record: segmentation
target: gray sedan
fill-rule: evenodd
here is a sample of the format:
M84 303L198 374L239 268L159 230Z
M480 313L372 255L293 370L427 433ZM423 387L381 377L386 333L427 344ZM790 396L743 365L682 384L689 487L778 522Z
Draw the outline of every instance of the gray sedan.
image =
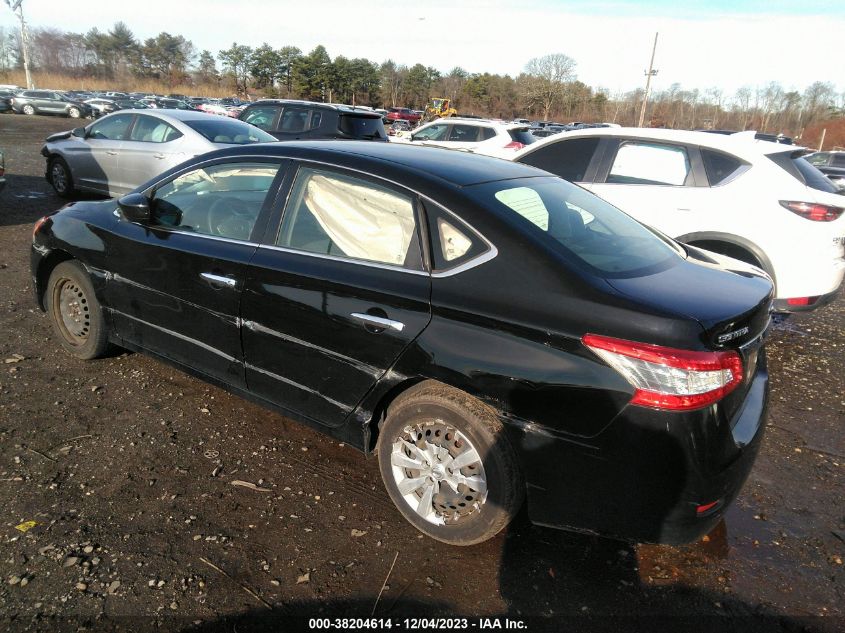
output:
M87 191L115 197L131 191L148 180L194 156L213 150L235 145L277 141L274 137L256 127L241 121L193 111L171 110L158 110L154 112L120 111L103 117L90 125L50 136L41 151L47 162L46 177L60 197L69 197L76 191Z

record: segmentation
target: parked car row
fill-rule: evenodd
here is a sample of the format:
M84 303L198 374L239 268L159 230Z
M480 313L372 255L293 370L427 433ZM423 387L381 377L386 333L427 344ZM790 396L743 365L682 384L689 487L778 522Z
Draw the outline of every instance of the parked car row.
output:
M518 123L508 123L487 119L473 119L457 117L451 117L444 119L438 119L423 125L411 131L402 131L391 137L391 142L404 143L442 147L467 151L503 158L511 157L514 153L537 140L530 132L526 125Z

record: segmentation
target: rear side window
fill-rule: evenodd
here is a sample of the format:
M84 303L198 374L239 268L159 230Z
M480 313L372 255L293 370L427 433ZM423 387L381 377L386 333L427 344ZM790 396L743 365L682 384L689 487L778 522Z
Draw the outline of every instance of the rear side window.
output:
M486 128L482 128L482 135L481 140L485 141L496 137L498 135L494 129L485 127Z
M564 179L571 182L581 182L585 181L586 172L599 142L599 138L576 138L546 145L529 154L520 160L520 162L534 166L559 176Z
M429 231L431 238L431 253L432 265L434 272L444 272L462 265L486 253L490 247L470 228L457 218L433 202L426 201L425 205Z
M516 129L507 130L512 141L526 145L532 144L537 140L528 128L520 128Z
M845 154L835 154L831 162L831 166L838 167L845 167Z
M705 148L701 148L701 153L709 183L712 186L720 184L737 172L744 164L741 160L731 155Z
M654 143L625 141L620 145L606 181L607 183L628 184L665 185L679 186L684 184L690 172L690 162L685 149L681 147Z

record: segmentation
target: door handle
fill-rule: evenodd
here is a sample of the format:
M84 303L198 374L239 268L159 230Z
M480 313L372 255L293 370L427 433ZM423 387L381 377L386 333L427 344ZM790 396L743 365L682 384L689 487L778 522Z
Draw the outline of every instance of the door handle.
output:
M386 318L379 317L364 313L352 313L351 317L364 323L364 324L379 328L390 329L400 332L404 329L404 323Z
M210 285L217 287L235 288L237 284L237 280L229 277L206 272L200 274L201 278L210 283Z
M118 151L108 150L105 152L109 155L116 155L119 153L117 152Z
M153 157L157 159L163 159L165 158L165 154L161 153L158 153L153 155Z

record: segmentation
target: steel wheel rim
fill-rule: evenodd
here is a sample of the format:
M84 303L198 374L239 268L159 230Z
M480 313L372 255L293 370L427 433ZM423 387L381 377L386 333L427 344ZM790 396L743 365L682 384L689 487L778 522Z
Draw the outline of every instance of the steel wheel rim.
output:
M459 525L481 510L487 498L487 479L482 461L477 449L465 435L453 427L438 419L406 426L393 443L391 454L391 470L398 491L408 506L417 516L434 525Z
M87 342L90 331L90 309L86 294L77 282L66 278L61 280L54 290L54 302L58 325L64 337L73 345L82 345Z
M61 164L55 162L51 170L51 179L54 186L57 191L62 192L66 191L67 181L65 171Z

